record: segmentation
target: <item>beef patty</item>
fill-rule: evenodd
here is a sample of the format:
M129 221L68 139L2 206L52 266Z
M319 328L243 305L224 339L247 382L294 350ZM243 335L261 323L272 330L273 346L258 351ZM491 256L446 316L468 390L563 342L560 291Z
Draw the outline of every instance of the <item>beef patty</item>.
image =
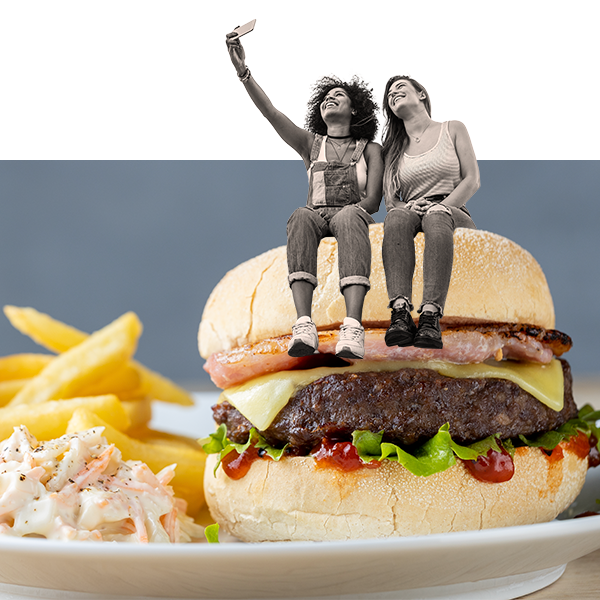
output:
M407 447L427 441L447 422L453 439L460 444L467 444L497 433L503 439L553 430L578 414L572 395L572 378L568 362L561 359L564 377L564 408L559 412L552 410L511 381L491 378L461 379L446 377L432 370L407 368L392 372L370 372L335 374L324 377L297 391L268 428L261 432L268 443L276 447L282 447L289 442L291 454L306 454L324 438L340 441L350 440L354 430L384 431L383 440ZM252 424L227 401L212 407L215 422L226 424L229 439L237 443L246 443Z

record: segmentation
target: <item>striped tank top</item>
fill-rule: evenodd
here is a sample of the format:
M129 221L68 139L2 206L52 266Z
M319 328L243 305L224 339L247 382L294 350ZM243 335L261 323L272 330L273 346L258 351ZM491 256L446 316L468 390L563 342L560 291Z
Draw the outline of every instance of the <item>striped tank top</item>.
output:
M400 195L403 203L413 200L440 194L449 194L457 187L461 180L460 171L460 163L448 129L448 121L442 123L438 140L433 148L419 155L412 155L404 154L399 166L400 172ZM400 201L397 197L392 199L390 208L401 205Z

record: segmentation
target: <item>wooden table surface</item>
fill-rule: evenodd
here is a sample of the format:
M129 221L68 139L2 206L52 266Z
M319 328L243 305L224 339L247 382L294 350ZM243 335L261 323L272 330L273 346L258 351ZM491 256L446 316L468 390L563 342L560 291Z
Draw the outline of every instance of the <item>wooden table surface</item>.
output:
M543 589L522 597L528 600L600 600L600 549L568 564L564 574L553 584Z

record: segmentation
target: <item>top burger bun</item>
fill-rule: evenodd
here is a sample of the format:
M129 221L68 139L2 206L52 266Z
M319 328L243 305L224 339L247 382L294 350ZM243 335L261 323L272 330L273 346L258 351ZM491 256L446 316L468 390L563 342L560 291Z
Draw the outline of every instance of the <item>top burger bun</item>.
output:
M532 255L517 244L497 234L485 231L459 228L454 233L454 255L452 276L441 325L451 326L482 323L524 323L547 329L555 328L555 315L552 299L544 273ZM286 248L278 247L243 263L227 273L211 294L204 310L199 332L199 347L201 356L207 358L213 353L238 347L273 337L289 334L297 317L287 279ZM337 259L337 241L333 238L325 238L318 247L318 287L314 290L312 318L319 330L337 328L345 316L345 302L340 292ZM365 299L363 322L364 327L388 327L390 316L381 249L383 236L383 224L370 225L372 256L371 288ZM416 264L413 286L413 303L418 309L423 289L422 267L424 243L423 233L415 238Z

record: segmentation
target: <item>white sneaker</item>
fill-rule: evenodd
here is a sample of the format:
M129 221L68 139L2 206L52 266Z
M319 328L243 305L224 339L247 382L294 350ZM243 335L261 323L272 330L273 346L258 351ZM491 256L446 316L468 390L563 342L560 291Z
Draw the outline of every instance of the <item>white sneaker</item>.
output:
M364 340L365 336L364 329L357 320L346 317L340 329L339 341L336 346L336 356L341 358L356 359L362 359L365 353L364 346Z
M292 328L292 337L288 346L288 354L293 357L298 357L307 356L316 353L319 345L319 340L316 326L309 317L300 317L296 322Z

